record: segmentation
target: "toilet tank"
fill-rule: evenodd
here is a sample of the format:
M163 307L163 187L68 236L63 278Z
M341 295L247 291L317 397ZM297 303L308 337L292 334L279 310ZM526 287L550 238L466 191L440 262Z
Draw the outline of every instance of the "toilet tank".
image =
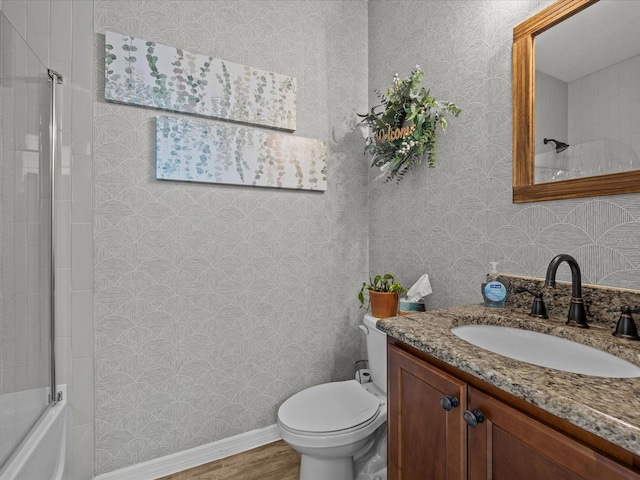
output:
M378 319L367 313L364 317L364 324L367 330L366 334L367 350L369 367L372 381L378 389L386 393L387 391L387 365L386 334L376 328L376 323Z

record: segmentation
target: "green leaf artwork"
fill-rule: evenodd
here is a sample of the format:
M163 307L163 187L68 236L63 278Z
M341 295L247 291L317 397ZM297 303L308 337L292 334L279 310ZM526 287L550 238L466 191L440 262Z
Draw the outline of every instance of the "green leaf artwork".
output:
M198 120L159 115L156 119L156 179L169 180L311 190L325 191L327 187L327 161L326 146L322 141L248 127L233 126L206 120Z
M105 36L105 99L109 101L138 105L191 114L292 131L296 129L297 82L295 78L199 54L122 34L106 31Z

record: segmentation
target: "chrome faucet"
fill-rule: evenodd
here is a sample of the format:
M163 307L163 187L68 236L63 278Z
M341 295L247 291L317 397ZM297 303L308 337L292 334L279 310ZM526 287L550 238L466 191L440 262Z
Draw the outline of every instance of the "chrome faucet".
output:
M560 254L551 260L548 266L544 285L550 287L555 287L556 283L555 279L557 270L560 264L566 260L571 270L572 280L572 290L569 310L568 315L567 325L576 326L582 328L589 328L586 317L586 312L584 307L584 303L581 292L581 274L579 266L575 258L567 254Z

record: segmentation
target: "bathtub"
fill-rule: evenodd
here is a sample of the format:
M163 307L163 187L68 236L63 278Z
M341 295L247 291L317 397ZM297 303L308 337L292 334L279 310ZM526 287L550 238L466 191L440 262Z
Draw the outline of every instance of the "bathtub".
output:
M66 478L66 462L68 442L68 422L66 386L62 386L57 389L63 392L63 400L47 410L34 426L30 434L21 444L18 450L12 454L7 463L0 472L0 480L62 480Z

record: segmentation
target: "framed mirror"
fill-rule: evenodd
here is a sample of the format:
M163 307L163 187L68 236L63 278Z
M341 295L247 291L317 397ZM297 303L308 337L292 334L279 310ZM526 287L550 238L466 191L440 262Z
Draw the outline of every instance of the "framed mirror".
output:
M514 28L513 35L513 202L517 203L640 192L640 28L640 2L613 0L558 0Z

